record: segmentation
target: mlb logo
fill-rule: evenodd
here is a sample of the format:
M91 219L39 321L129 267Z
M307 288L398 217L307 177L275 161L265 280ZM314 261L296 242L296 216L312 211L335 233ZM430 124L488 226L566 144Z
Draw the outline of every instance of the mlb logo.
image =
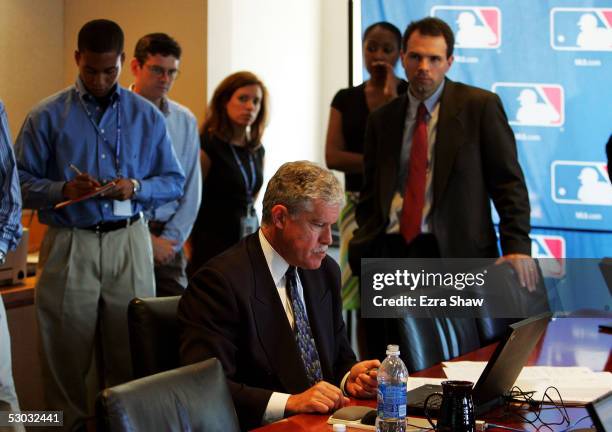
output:
M601 206L612 206L612 186L608 177L606 167L606 163L602 162L560 161L554 161L551 165L551 194L554 202L562 204L596 205Z
M531 254L534 259L537 259L544 277L563 278L565 274L566 243L564 238L560 236L537 234L530 234L532 245L531 250Z
M498 7L470 6L435 6L430 10L430 15L441 19L450 25L454 32L455 36L455 48L495 49L501 46L501 12Z
M509 124L520 126L559 127L564 124L564 92L563 87L557 84L523 83L498 82L493 84L492 91L499 95L502 100L508 115L509 120Z
M550 12L550 43L552 48L556 50L587 51L612 51L612 8L552 8Z

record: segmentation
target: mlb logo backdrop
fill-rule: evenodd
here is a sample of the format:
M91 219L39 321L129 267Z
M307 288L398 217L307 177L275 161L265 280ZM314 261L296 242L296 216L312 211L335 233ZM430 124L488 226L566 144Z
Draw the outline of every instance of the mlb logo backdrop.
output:
M557 7L551 9L551 20L550 34L551 38L550 42L553 49L558 50L585 51L612 51L612 8L577 8Z
M456 34L455 59L448 78L487 89L499 95L516 138L520 161L526 177L532 211L532 252L534 256L553 259L549 274L565 271L554 266L554 259L612 256L612 188L606 169L605 145L612 132L612 0L544 0L540 1L522 0L430 0L420 1L394 0L362 0L362 31L376 21L390 21L403 32L409 22L427 16L435 16L447 22ZM404 72L398 63L397 74L404 77Z
M489 49L498 48L501 44L501 14L499 8L495 7L441 6L434 6L431 10L431 15L439 18L449 23L456 23L456 30L455 32L456 40L455 48L470 48Z
M510 83L497 82L492 85L492 91L498 94L502 100L511 125L524 126L551 127L561 127L564 122L564 99L563 88L557 84L525 83Z

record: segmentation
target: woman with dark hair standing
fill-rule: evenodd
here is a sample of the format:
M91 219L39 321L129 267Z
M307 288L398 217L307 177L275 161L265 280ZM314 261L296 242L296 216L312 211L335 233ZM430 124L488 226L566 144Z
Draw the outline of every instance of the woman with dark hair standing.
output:
M201 206L191 234L192 255L188 273L193 274L207 261L236 243L244 236L258 229L258 220L253 205L263 182L264 149L261 142L267 119L267 90L261 80L251 72L241 71L233 74L224 79L216 89L209 105L201 133L201 161L204 185Z
M357 310L360 304L358 279L352 275L348 262L348 244L353 232L357 227L354 214L362 183L364 140L367 118L370 112L389 102L400 93L407 91L407 82L395 76L394 67L399 59L401 43L401 33L394 25L387 22L377 22L366 29L363 36L363 54L365 67L371 77L359 86L340 90L332 100L326 142L326 162L328 167L345 173L346 205L341 213L339 221L341 242L340 249L340 264L342 272L342 285L343 307L348 310ZM362 351L365 347L360 343L362 358L369 358L367 353Z

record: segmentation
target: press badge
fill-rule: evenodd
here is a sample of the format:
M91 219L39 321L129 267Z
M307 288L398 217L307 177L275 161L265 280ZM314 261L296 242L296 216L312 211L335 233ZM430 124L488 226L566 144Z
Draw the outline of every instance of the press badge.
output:
M257 215L253 206L249 204L247 208L246 215L241 217L240 222L240 234L241 238L256 232L259 226Z
M123 216L130 217L133 215L132 210L131 200L125 200L121 201L117 200L113 200L113 214L116 216Z

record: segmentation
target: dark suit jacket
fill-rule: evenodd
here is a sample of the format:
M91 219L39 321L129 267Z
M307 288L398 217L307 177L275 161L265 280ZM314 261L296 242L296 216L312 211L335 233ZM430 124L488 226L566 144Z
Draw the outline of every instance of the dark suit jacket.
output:
M309 386L293 333L263 254L257 232L220 255L212 259L194 276L180 302L178 315L181 327L181 360L183 364L189 364L215 356L223 363L242 429L259 426L270 397L273 391L295 394L305 391ZM327 256L318 270L298 270L303 289L307 313L320 358L324 380L337 385L355 362L355 357L347 339L345 325L341 315L340 272L337 264Z
M515 141L500 100L494 93L448 80L441 96L434 155L433 198L431 218L432 231L438 241L441 257L497 257L498 252L489 199L493 200L500 217L501 246L504 253L530 253L530 208L523 174L518 161ZM407 95L402 95L370 115L366 130L364 160L364 183L356 213L358 227L350 244L349 255L353 271L359 272L361 257L380 256L380 247L389 219L390 204L397 188L402 137L409 100Z

